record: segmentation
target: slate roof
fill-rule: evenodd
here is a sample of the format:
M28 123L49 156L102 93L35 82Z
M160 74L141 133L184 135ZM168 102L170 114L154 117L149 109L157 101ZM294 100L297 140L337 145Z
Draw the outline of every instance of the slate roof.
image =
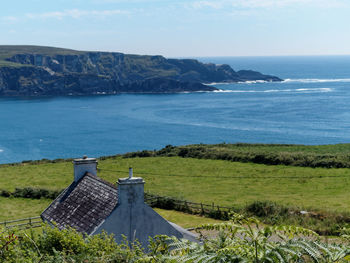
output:
M118 198L116 186L105 181L98 177L88 173L86 173L78 182L74 182L57 197L51 204L41 215L41 216L44 221L55 222L58 228L62 229L68 226L74 228L78 231L90 234L105 218L109 216L117 204Z

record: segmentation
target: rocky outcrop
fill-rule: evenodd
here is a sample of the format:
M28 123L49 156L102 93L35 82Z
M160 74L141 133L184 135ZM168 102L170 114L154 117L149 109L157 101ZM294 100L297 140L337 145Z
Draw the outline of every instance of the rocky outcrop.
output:
M147 91L151 93L175 93L186 92L209 91L217 90L218 89L196 82L183 82L171 79L159 78L154 78L141 81L137 81L120 87L119 92L124 93L141 93Z
M237 82L250 80L281 81L279 78L252 71L235 71L228 65L217 65L209 63L205 64L193 59L167 59L161 56L145 56L108 52L86 52L45 47L29 46L7 46L0 46L0 57L7 62L0 67L0 95L8 96L56 95L101 94L112 94L124 92L141 93L160 93L206 91L212 91L217 89L200 83L225 82ZM11 66L5 64L10 62Z
M106 94L129 93L172 93L185 92L208 91L217 90L214 88L200 83L188 82L183 82L171 79L161 78L155 78L143 80L122 84L108 77L100 75L76 73L64 74L51 74L47 71L43 69L35 67L23 67L19 68L3 67L0 70L0 96L48 96L71 95L85 95Z
M259 72L254 71L250 70L241 70L237 72L237 73L242 81L260 81L258 80L265 81L281 81L281 79L277 77L268 75L265 75Z

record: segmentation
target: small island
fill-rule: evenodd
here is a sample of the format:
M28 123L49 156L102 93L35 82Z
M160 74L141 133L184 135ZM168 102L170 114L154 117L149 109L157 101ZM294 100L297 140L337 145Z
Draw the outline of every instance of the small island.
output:
M218 89L207 84L216 82L232 83L250 81L282 81L282 79L250 70L235 71L228 64L218 65L210 63L202 63L194 59L168 59L162 56L135 55L112 52L99 52L79 51L52 47L32 46L0 46L0 96L47 96L82 95L131 93L173 93L207 91L214 91Z

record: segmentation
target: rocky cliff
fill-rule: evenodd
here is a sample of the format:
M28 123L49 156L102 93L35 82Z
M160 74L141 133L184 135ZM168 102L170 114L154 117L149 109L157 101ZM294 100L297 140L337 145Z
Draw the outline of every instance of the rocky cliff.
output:
M132 55L110 52L87 52L46 47L30 46L0 46L0 95L5 96L65 95L92 94L109 94L133 92L144 93L159 93L205 91L212 91L217 89L200 83L225 82L237 82L250 80L281 81L279 78L252 71L235 71L228 65L205 64L193 59L167 59L161 56L150 56Z

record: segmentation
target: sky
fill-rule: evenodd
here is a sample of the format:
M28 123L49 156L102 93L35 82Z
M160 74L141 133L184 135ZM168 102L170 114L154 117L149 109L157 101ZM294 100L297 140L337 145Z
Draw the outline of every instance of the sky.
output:
M250 56L313 55L333 55L350 54L350 0L156 0L12 0L2 1L0 11L0 45L37 45L52 46L83 50L112 51L137 54L162 55L168 57Z

